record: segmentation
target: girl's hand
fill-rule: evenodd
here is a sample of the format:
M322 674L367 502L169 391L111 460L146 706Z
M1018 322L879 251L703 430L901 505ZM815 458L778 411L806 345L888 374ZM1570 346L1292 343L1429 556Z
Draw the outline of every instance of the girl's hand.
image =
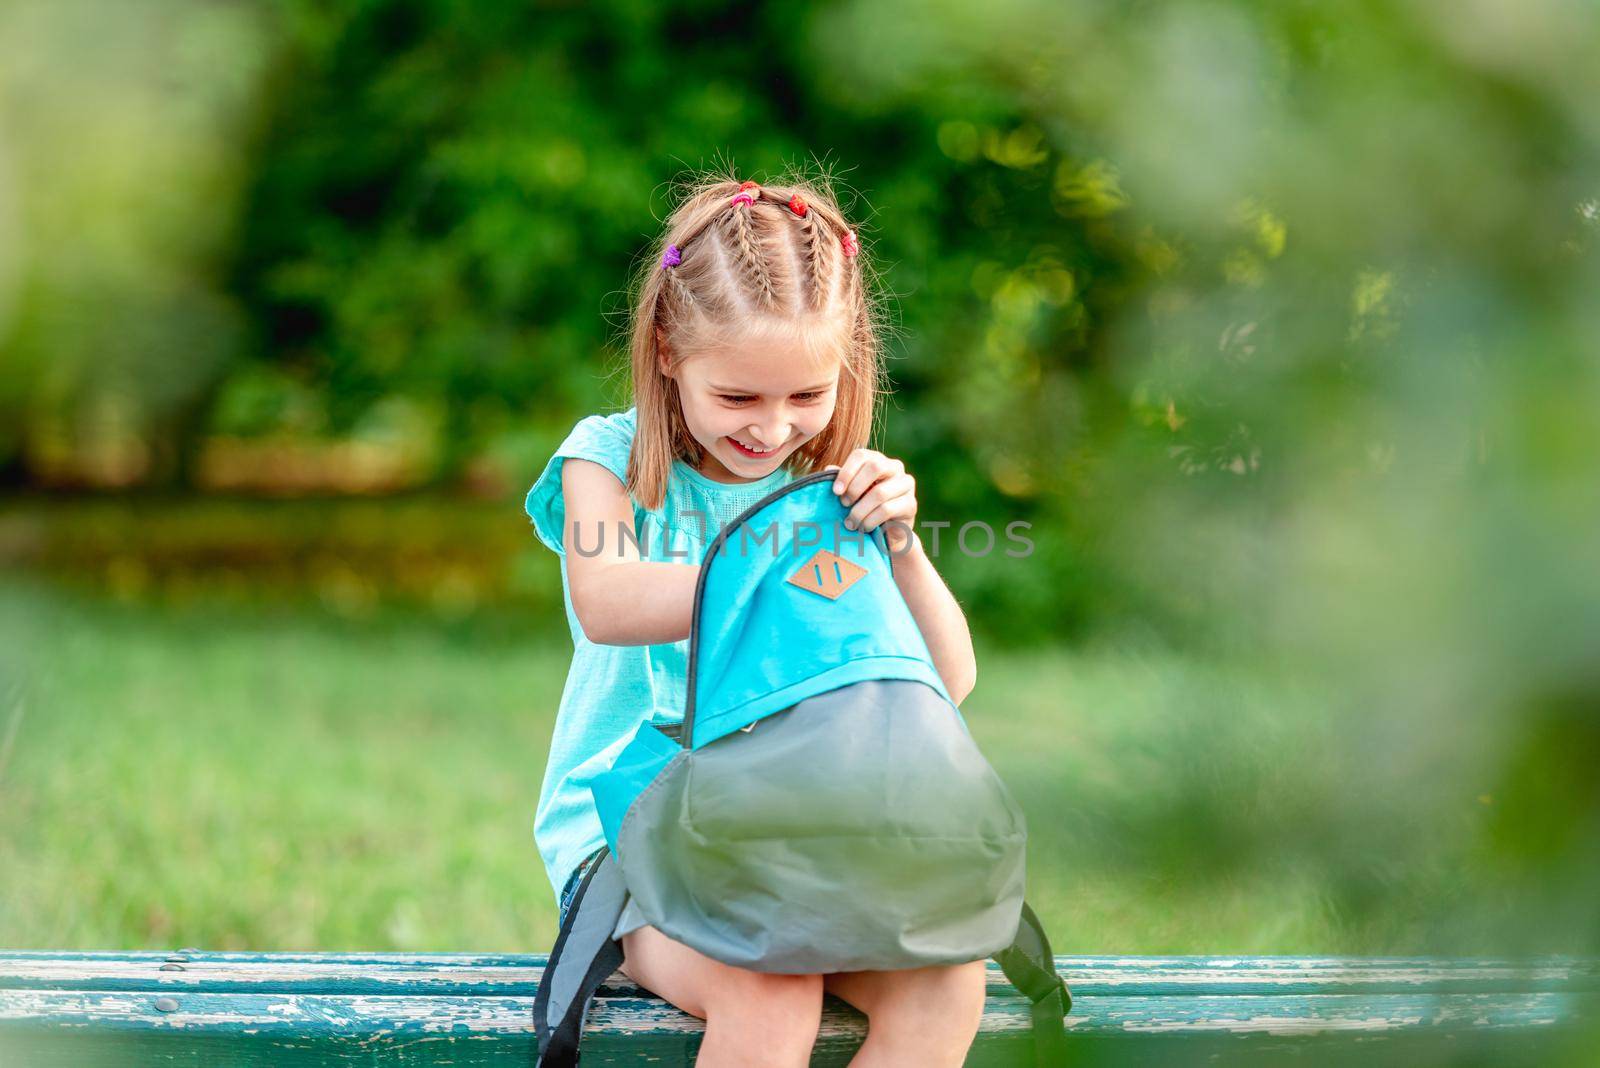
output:
M843 465L830 465L825 469L838 472L832 487L842 502L851 508L844 525L849 529L869 532L891 520L898 521L886 529L885 536L891 552L900 553L913 538L918 503L915 494L915 482L901 461L871 449L859 448L849 454Z

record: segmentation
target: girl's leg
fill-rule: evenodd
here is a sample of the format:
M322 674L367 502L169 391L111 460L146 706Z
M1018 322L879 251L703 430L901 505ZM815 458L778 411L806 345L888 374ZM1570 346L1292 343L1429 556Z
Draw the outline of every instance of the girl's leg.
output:
M737 1066L806 1066L820 1026L824 977L820 975L784 975L760 973L723 964L673 940L649 925L623 937L624 973L636 983L707 1023L696 1063L711 1068Z
M986 991L986 962L981 960L965 964L890 971L866 971L835 973L823 976L825 990L846 1001L867 1015L869 1021L867 1039L850 1063L850 1068L872 1068L913 1064L930 1068L962 1065L980 1026Z

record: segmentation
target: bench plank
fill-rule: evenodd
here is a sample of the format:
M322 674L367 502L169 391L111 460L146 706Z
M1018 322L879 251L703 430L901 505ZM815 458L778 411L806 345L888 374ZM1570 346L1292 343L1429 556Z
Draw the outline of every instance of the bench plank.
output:
M533 996L546 960L540 955L410 954L311 954L114 952L108 953L0 951L0 988L108 990L186 989L219 991L268 989L304 993L395 993ZM1153 996L1211 991L1244 994L1302 993L1600 991L1600 961L1555 957L1534 961L1393 958L1199 957L1090 957L1062 955L1055 962L1075 994L1127 993ZM619 972L600 988L599 997L649 997ZM989 996L1019 996L992 960L987 973Z
M491 1065L532 1062L532 992L545 959L532 956L6 952L0 955L0 1064L96 1063L253 1065L315 1063ZM1315 1056L1319 1063L1446 1063L1457 1055L1528 1064L1552 1062L1600 1019L1600 962L1562 959L1532 962L1383 959L1060 957L1057 961L1075 994L1067 1022L1075 1062L1102 1064L1202 1063L1219 1055L1236 1062ZM585 1064L690 1063L704 1024L617 977L615 985L596 999L585 1044ZM1002 983L993 984L969 1065L1028 1065L1032 1052L1027 1003ZM812 1063L845 1065L866 1032L863 1016L829 997ZM180 964L186 971L158 971L163 964Z

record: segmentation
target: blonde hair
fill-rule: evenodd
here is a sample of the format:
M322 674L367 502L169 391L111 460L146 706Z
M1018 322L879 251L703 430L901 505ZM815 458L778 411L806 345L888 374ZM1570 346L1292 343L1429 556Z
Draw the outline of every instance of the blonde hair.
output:
M627 470L627 489L641 506L652 511L662 506L672 463L679 458L698 468L705 454L685 425L675 379L662 372L662 357L673 370L699 350L756 334L799 340L809 355L838 354L842 360L835 410L826 428L794 453L784 464L797 476L842 463L852 450L869 442L876 406L885 391L876 292L863 251L845 256L846 235L851 232L826 180L792 176L775 184L746 189L753 202L735 207L731 201L742 190L739 179L722 174L694 179L670 217L659 245L640 269L631 304L630 356L637 427ZM678 249L680 263L664 268L662 259L671 245ZM796 195L804 203L804 215L789 207Z

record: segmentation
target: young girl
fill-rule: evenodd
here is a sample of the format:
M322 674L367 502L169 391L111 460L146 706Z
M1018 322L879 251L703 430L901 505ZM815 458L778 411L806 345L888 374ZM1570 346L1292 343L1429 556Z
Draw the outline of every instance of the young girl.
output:
M526 505L540 538L559 554L574 656L558 712L534 833L563 912L583 872L604 841L589 787L642 720L681 721L686 689L687 649L699 562L718 531L774 489L802 474L836 469L834 489L849 508L846 527L868 532L882 525L895 561L893 577L915 617L949 693L958 704L974 686L976 667L966 620L915 534L915 482L902 463L867 447L882 375L872 300L856 236L827 191L801 180L773 186L715 178L697 186L670 217L660 259L652 258L638 288L631 337L633 409L579 421L530 491ZM634 982L707 1022L699 1057L702 1065L805 1065L816 1037L825 990L854 1005L869 1017L867 1039L851 1065L960 1065L978 1028L985 995L986 962L898 971L795 975L760 973L723 964L659 933L629 901L615 931L625 954L624 971Z

